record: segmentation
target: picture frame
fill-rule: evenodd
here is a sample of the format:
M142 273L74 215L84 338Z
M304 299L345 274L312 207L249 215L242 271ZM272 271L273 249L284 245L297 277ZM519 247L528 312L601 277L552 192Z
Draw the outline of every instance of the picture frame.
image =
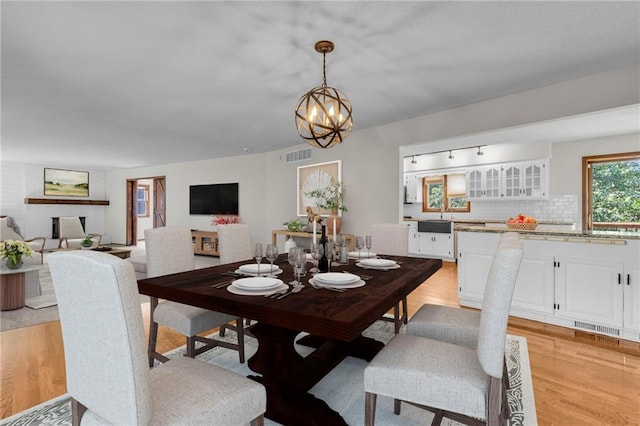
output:
M297 169L297 216L306 216L306 207L309 206L313 208L315 212L325 217L329 216L330 212L325 210L317 211L315 201L304 195L307 192L326 187L332 179L342 183L341 166L341 160L334 161L319 163L306 166L299 166Z
M44 168L44 196L62 196L85 197L89 196L89 171L80 171L60 169L50 168Z

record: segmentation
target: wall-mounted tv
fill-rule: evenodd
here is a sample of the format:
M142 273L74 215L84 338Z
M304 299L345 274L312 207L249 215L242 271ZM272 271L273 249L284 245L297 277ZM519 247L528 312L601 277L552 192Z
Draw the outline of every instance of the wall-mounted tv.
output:
M239 215L238 199L239 187L238 183L223 183L225 184L190 185L190 194L189 213L192 215L215 215L220 214Z

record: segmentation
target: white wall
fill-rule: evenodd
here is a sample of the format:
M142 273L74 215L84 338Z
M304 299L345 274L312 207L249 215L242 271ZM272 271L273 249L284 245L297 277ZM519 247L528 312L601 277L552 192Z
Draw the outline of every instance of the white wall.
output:
M76 197L44 197L44 168L51 166L48 165L2 162L0 201L2 215L13 216L20 227L24 238L47 237L46 248L52 248L57 247L58 241L51 238L51 218L66 216L86 216L86 232L103 234L102 243L108 243L110 239L109 235L105 235L106 210L110 207L83 205L37 204L25 204L25 198L49 198L80 199ZM105 172L101 170L89 170L89 199L96 200L103 200L107 199L105 184Z

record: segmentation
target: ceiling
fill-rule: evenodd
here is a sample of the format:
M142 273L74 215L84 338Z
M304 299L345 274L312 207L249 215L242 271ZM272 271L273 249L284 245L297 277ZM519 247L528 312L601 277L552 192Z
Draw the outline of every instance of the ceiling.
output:
M322 82L322 56L312 49L318 39L334 40L337 49L327 56L327 83L342 90L354 104L354 131L436 112L640 62L640 5L636 2L418 2L191 2L151 1L129 2L13 2L1 1L1 54L2 160L99 169L127 168L270 151L302 143L294 127L294 107L302 94Z

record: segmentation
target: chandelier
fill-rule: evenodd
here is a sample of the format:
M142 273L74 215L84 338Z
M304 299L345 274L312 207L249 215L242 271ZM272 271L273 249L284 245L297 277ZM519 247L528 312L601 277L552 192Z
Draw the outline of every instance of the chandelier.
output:
M352 109L351 102L340 90L326 85L326 54L334 51L334 44L330 41L318 41L315 45L315 51L323 54L323 82L321 86L315 87L301 97L297 105L295 113L296 125L298 133L306 142L315 147L322 148L329 148L340 143L346 138L353 128Z

